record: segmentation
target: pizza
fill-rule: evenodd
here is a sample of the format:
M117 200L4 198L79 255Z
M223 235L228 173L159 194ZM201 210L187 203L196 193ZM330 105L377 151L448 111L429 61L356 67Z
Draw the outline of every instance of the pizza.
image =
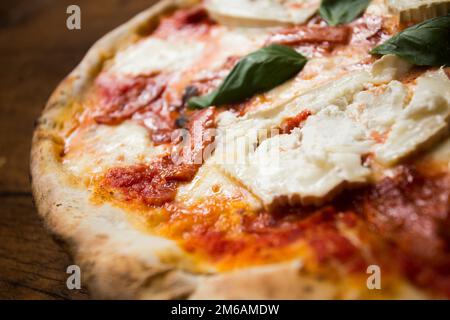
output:
M88 286L93 297L115 299L417 299L450 298L450 131L450 1L436 0L339 1L297 0L223 0L185 1L163 0L98 41L74 71L56 89L37 123L31 150L32 185L37 208L49 229L63 240L82 271L82 284Z

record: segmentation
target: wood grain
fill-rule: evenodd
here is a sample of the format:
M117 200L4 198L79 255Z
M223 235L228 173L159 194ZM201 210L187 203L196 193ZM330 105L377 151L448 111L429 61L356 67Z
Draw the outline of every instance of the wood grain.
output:
M0 232L1 236L0 247L0 298L13 299L83 299L87 297L87 290L68 290L66 286L66 269L71 263L70 259L60 246L56 244L53 240L43 229L41 222L36 217L30 195L11 195L2 197L2 218L0 222Z
M52 91L61 80L77 65L91 45L105 33L124 22L156 1L148 0L81 0L77 1L55 0L17 0L0 2L0 109L1 113L0 122L0 299L84 299L88 297L86 290L74 291L66 289L66 267L72 263L69 257L45 230L34 209L29 182L29 154L31 138L35 121ZM66 7L72 4L80 5L82 13L82 29L71 31L66 28Z

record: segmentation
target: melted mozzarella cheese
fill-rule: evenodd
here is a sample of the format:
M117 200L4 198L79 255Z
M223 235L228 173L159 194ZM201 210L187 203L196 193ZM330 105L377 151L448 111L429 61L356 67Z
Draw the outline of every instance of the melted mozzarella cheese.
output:
M387 134L390 129L402 112L408 93L408 88L398 81L394 80L388 84L375 89L381 91L381 93L377 93L369 90L358 93L355 97L355 102L347 107L347 112L364 125L367 130L382 135Z
M393 126L386 142L377 148L376 152L376 156L379 161L388 164L393 164L433 142L442 133L447 131L450 114L450 81L442 69L435 72L431 72L417 79L417 84L414 89L414 94L411 101L397 118Z
M228 25L249 26L259 27L288 24L300 24L306 22L319 8L320 0L289 0L285 1L275 0L207 0L205 5L211 16L222 24Z
M256 29L234 28L227 29L223 27L217 26L211 30L209 34L202 37L193 37L161 39L154 37L149 37L133 45L116 55L108 72L121 75L135 76L151 74L163 72L181 74L198 77L206 76L210 72L222 67L229 57L236 56L241 57L261 47L268 35L268 31L263 29Z
M150 74L165 71L182 71L197 61L204 49L204 44L198 41L188 41L180 38L177 42L150 37L131 46L122 52L119 52L114 59L111 69L113 73L132 75Z
M446 15L450 10L450 0L388 0L387 2L390 10L399 16L401 22L420 22L432 18L439 16Z
M389 10L386 4L386 0L372 0L369 5L367 9L366 8L366 13L369 14L381 16L387 16L389 12Z
M162 154L166 152L166 147L162 146L154 147L150 139L147 130L142 126L130 121L128 121L116 126L94 125L87 128L83 128L74 133L73 139L69 140L67 145L68 151L63 162L68 171L78 177L89 176L100 173L109 168L123 166L133 165L149 161L158 154Z
M361 155L366 153L370 148L370 144L362 127L348 117L335 106L330 106L308 119L302 129L296 129L290 134L278 135L263 141L249 157L247 163L229 166L228 170L241 181L247 185L265 204L272 204L276 201L296 201L296 197L302 203L314 203L322 201L323 196L338 188L344 181L364 182L371 172L361 164Z
M240 118L227 113L220 115L219 127L222 131L217 140L218 145L214 158L219 167L248 187L268 207L278 202L322 203L343 185L364 183L371 179L372 169L361 161L365 155L374 154L377 161L386 165L393 165L410 154L434 142L436 137L447 129L450 112L450 81L443 70L430 72L418 78L415 84L404 84L394 79L408 70L407 66L392 57L386 57L375 64L371 72L362 71L352 74L300 95L290 101L273 106L265 106ZM282 121L305 110L314 114L308 118L301 127L288 134L278 134L274 129L281 127ZM396 64L398 69L392 70Z
M223 197L227 199L235 199L246 202L251 208L257 209L261 207L260 201L244 188L234 182L210 161L206 161L199 170L196 176L191 182L179 187L176 200L189 205L205 199L209 197Z
M397 79L404 75L411 69L412 65L408 62L394 55L386 55L374 63L371 69L371 75L377 83L386 83L395 79Z
M363 57L353 52L346 56L314 58L309 61L298 77L265 93L263 99L255 99L258 105L247 113L252 118L261 118L260 114L265 114L265 118L278 118L273 121L280 123L281 119L294 116L298 113L302 105L305 110L319 109L325 104L348 104L356 92L361 91L365 84L382 84L401 77L411 69L412 65L405 61L393 55L386 55L374 63L368 71L367 68L359 69L349 72L348 67L360 61Z
M219 129L224 133L218 137L219 151L225 141L230 142L236 138L253 135L255 137L269 134L268 130L279 127L282 122L287 119L295 116L301 112L307 110L313 113L316 113L326 106L331 105L345 106L352 101L354 94L362 90L365 84L371 80L369 72L362 71L347 75L338 80L329 82L323 85L305 92L300 91L297 95L291 94L260 105L258 109L247 113L242 117L238 118L229 112L225 112L219 115Z
M202 56L194 67L201 71L198 76L201 77L202 73L208 73L223 66L223 65L229 57L242 57L262 47L268 35L268 31L263 29L235 28L225 28L221 27L215 29L211 34L209 39L205 43L205 49Z

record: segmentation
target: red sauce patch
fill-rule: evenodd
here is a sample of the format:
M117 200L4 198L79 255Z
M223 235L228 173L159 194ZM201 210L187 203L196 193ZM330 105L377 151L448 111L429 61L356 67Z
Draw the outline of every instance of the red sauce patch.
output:
M425 72L435 70L437 70L437 68L431 67L433 68L421 66L414 66L407 72L406 72L399 77L398 81L400 81L404 84L415 83L418 77L422 76Z
M175 165L168 156L153 161L150 165L142 165L124 168L115 168L108 171L103 182L103 186L120 191L125 198L125 201L137 200L149 206L159 206L175 198L178 183L190 181L195 175L197 168L192 165Z
M142 122L149 131L152 139L155 144L167 143L171 141L171 134L177 128L175 123L178 113L167 103L165 95L168 77L160 74L148 76L129 77L123 76L119 77L104 73L97 78L96 85L98 90L99 102L99 106L95 112L94 120L98 123L112 125L119 124L125 120L133 118Z
M435 287L450 297L450 176L445 174L432 177L425 177L413 168L403 167L395 178L387 178L368 190L364 198L362 208L368 224L384 239L394 244L399 251L404 270L407 276L416 283L424 287Z
M325 207L321 209L301 208L278 212L276 215L266 213L254 216L246 221L246 232L256 233L272 247L277 247L289 244L300 239L306 241L312 249L319 264L329 263L333 261L338 261L348 267L350 271L361 271L364 265L364 261L358 248L347 238L342 233L338 227L338 223L348 220L358 220L357 216L351 212L341 213L332 207ZM354 223L352 227L357 227Z
M160 99L166 87L164 79L157 75L133 77L118 77L108 74L103 73L97 78L96 83L99 93L101 115L97 115L94 119L99 123L108 124L115 124L119 123L125 119L131 118L134 113L148 107Z
M370 134L371 138L377 143L381 143L379 144L385 143L386 139L387 141L388 133L383 133L385 134L379 133L380 132L373 130Z
M295 257L298 253L297 249L291 250L297 245L307 245L312 249L313 259L311 263L323 266L337 261L349 272L360 272L364 271L368 263L356 246L340 232L338 225L348 220L358 221L358 217L352 212L341 213L330 207L319 209L304 208L288 209L277 214L264 212L258 213L249 213L245 208L233 207L233 200L223 203L217 201L213 204L209 204L205 211L199 208L187 209L189 215L174 205L166 206L169 216L167 223L159 227L158 231L165 236L176 239L181 239L184 248L189 252L197 254L220 264L222 268L227 269L242 265L253 265L262 263L287 260ZM357 229L356 221L351 227Z
M382 17L367 14L348 25L335 27L327 25L325 21L319 17L314 18L305 26L298 26L285 29L276 32L269 37L268 43L276 43L293 46L302 52L304 52L309 56L317 56L330 55L337 50L347 50L349 44L355 45L364 48L369 49L375 46L389 34L389 30L385 29Z
M208 134L208 129L214 128L215 111L212 107L198 112L193 116L189 128L189 133L192 138L187 148L182 148L182 153L180 158L176 158L168 155L156 159L147 165L140 165L128 167L109 169L101 183L101 187L106 190L118 190L124 196L126 201L136 201L145 205L152 206L159 206L175 199L177 188L180 183L188 182L192 180L197 172L199 167L203 162L203 150L212 142L212 138Z
M165 38L175 34L182 37L188 35L201 35L206 34L215 23L212 19L210 19L206 10L201 7L195 7L189 9L179 10L169 17L163 18L157 28L154 32L153 35L158 37Z
M268 43L273 43L287 45L300 45L306 43L320 43L325 42L342 44L346 44L350 40L351 30L349 27L345 26L334 27L330 26L298 26L291 28L282 30L274 34L268 39Z
M291 133L293 129L301 127L302 123L312 114L309 110L304 110L294 117L286 119L282 124L280 130L281 128L281 134L287 134Z
M389 24L389 21L383 21L383 17L367 14L356 20L349 25L352 31L351 40L351 44L369 44L373 46L377 45L383 38L388 36L391 32L385 24Z

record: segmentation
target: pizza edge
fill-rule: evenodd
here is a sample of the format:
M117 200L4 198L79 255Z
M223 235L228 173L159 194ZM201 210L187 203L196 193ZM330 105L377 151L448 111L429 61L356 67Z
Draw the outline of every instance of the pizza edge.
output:
M114 55L127 40L140 29L144 28L164 14L190 4L193 0L164 0L139 14L131 20L101 38L88 52L82 61L56 89L48 101L35 129L32 142L30 167L33 193L37 209L46 226L64 245L82 270L82 285L87 284L92 298L122 299L312 299L359 298L348 294L347 290L324 278L303 272L301 261L249 268L222 274L200 274L193 271L187 255L172 241L139 232L126 216L122 210L108 205L96 206L90 199L90 192L73 186L57 157L63 145L58 129L59 116L75 106L72 102L86 93L92 81L98 73L106 57ZM407 286L399 291L395 298L427 298L426 294L414 288Z

